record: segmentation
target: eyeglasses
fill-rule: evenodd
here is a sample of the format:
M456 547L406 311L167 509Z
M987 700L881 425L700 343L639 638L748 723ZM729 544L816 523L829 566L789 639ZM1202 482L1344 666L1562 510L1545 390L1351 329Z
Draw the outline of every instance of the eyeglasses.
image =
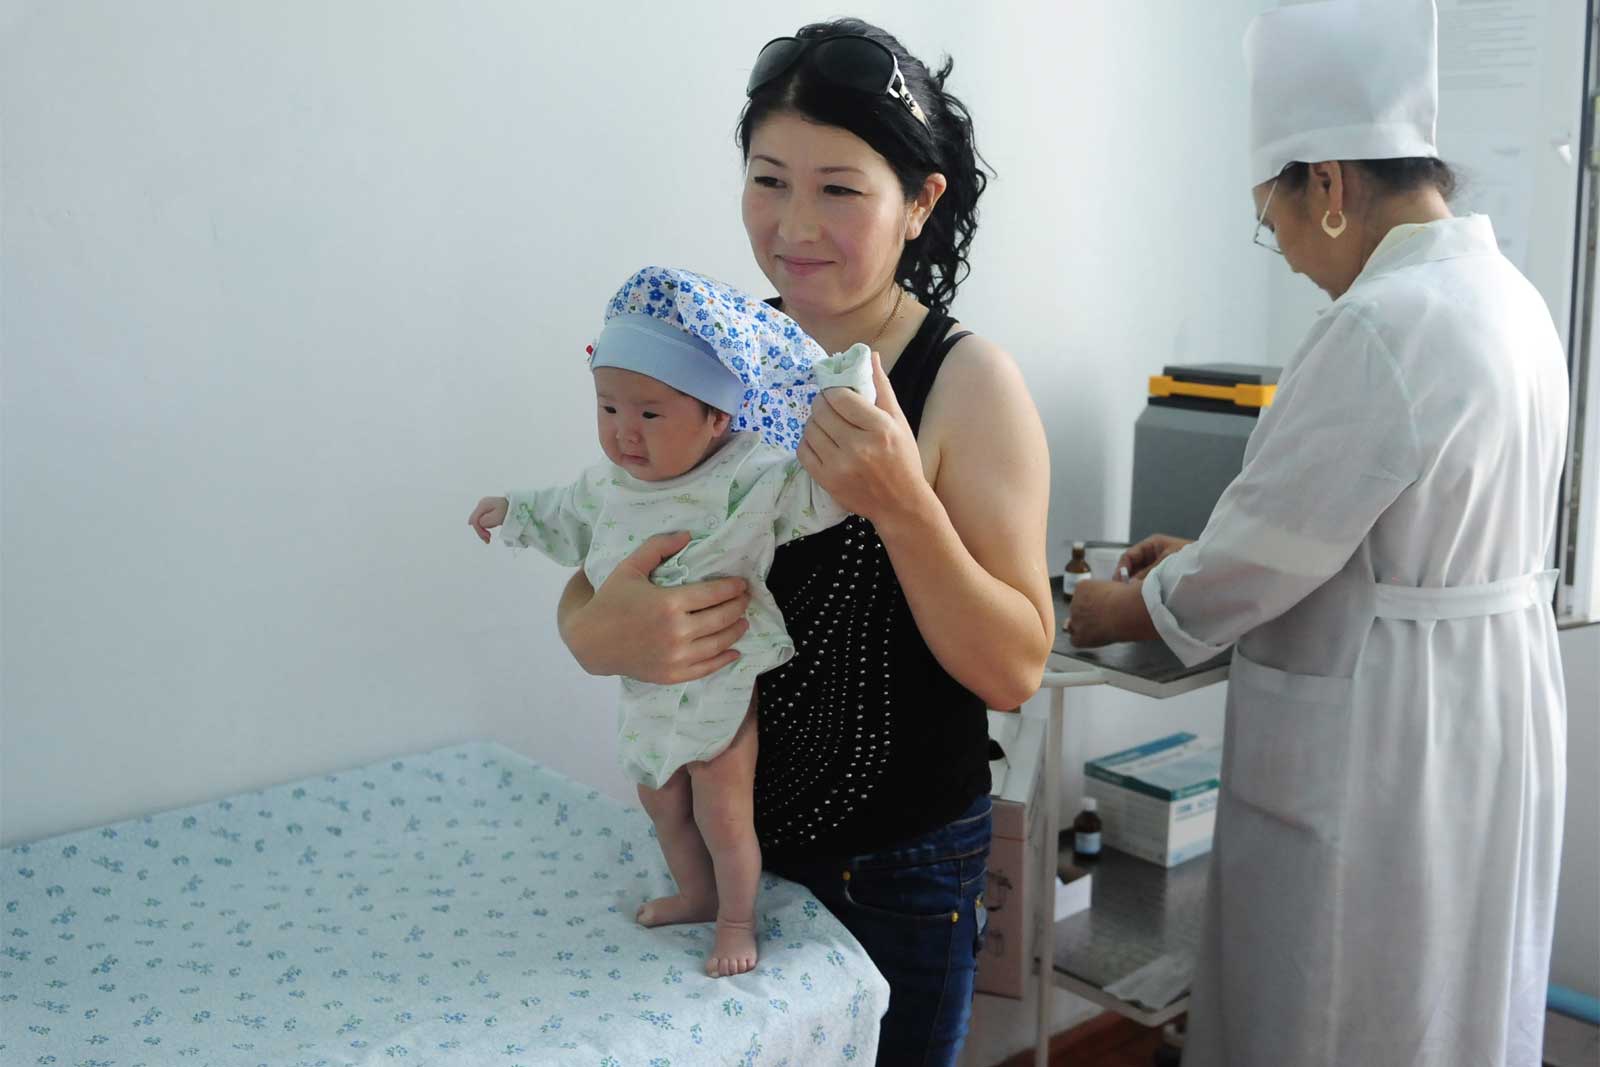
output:
M1275 178L1259 215L1253 238L1253 243L1283 256L1282 249L1278 246L1275 230L1265 226L1265 215L1269 207L1279 179ZM1264 228L1267 235L1265 240L1262 236Z
M812 69L831 85L867 93L884 93L897 100L926 128L931 129L928 118L910 91L894 54L881 43L861 35L838 35L819 39L803 39L791 36L774 38L759 51L747 85L747 97L789 70L804 57Z

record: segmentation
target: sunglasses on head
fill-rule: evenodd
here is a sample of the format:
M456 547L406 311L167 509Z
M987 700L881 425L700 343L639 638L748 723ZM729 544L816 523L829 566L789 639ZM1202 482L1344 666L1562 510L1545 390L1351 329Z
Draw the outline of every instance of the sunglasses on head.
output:
M814 72L833 86L869 93L884 93L897 100L926 128L931 129L928 118L910 91L894 54L880 43L862 35L840 35L816 39L805 39L789 36L772 39L759 52L747 84L747 95L751 95L791 69L803 58Z

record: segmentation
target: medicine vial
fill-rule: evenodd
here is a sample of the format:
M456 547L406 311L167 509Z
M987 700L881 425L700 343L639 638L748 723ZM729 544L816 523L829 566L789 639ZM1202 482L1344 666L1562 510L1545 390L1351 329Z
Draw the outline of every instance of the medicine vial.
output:
M1086 547L1085 542L1073 542L1071 557L1065 568L1063 576L1063 592L1067 600L1071 598L1079 581L1087 577L1090 573L1090 567L1086 559Z
M1082 799L1082 809L1073 822L1073 852L1075 861L1082 863L1094 862L1100 857L1102 846L1102 823L1097 811L1097 801L1090 796Z

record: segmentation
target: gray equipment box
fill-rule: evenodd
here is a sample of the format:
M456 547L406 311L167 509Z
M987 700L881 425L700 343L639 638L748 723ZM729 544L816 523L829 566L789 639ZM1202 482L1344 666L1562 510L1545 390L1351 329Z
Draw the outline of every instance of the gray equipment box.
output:
M1280 372L1279 367L1226 363L1164 367L1163 375L1151 377L1148 405L1136 422L1130 540L1136 542L1151 534L1162 533L1193 539L1201 534L1220 495L1242 468L1245 446L1263 408L1271 404Z

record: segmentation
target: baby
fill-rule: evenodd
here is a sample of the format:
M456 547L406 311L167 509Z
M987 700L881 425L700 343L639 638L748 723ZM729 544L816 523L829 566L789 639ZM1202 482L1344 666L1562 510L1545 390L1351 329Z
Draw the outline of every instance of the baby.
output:
M723 576L743 577L749 585L748 632L733 646L742 654L736 662L699 681L665 687L623 678L619 715L619 759L652 822L679 892L641 904L636 919L645 926L716 920L715 936L705 971L714 978L749 972L758 960L754 913L762 860L753 825L756 677L793 657L794 647L765 581L776 546L835 525L847 515L800 467L794 453L817 389L843 385L874 397L870 352L864 344L831 358L790 319L759 300L687 271L646 267L626 282L608 307L603 330L590 350L600 443L608 462L593 466L568 486L482 499L468 520L483 541L501 523L506 544L535 547L563 565L581 565L596 589L621 561L652 535L688 530L692 540L651 575L658 585L675 586Z

